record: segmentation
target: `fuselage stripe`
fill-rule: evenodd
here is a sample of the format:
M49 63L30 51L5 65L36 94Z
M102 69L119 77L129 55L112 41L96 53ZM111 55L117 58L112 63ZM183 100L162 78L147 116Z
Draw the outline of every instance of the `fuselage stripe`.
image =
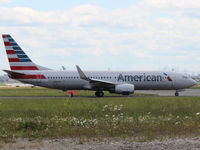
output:
M12 77L14 79L45 79L47 78L43 75L41 74L33 74L23 75L19 75L13 74Z

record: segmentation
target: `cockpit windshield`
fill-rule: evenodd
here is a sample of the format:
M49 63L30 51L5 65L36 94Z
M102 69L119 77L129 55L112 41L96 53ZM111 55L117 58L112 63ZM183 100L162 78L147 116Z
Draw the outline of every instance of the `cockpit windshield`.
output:
M185 79L186 79L190 78L186 75L181 76Z

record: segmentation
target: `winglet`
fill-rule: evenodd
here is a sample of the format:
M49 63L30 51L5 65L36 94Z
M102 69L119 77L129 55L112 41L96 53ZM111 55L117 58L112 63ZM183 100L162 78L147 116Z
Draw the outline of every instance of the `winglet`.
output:
M78 65L76 65L77 70L81 79L85 80L90 81L90 79L86 77L86 76L83 71L82 71Z

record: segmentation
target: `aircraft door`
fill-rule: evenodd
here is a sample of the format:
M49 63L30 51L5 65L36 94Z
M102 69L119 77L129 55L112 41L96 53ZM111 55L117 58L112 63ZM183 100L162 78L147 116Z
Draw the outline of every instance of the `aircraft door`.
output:
M42 75L37 75L36 82L37 83L41 83L41 81Z

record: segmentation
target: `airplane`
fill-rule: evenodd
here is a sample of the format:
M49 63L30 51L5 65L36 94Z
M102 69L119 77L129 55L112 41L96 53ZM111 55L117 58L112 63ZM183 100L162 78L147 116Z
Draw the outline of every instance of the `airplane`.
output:
M104 91L108 91L111 93L115 93L125 95L133 94L137 90L175 90L175 96L179 96L179 92L184 89L192 86L197 84L195 80L182 74L173 72L157 71L83 71L77 64L76 71L70 71L66 70L58 71L54 70L35 64L22 49L12 37L8 34L4 34L2 35L10 67L10 70L2 70L7 73L10 78L21 81L21 82L49 88L58 89L65 91L72 90L89 90L96 91L95 93L96 97L104 97Z

